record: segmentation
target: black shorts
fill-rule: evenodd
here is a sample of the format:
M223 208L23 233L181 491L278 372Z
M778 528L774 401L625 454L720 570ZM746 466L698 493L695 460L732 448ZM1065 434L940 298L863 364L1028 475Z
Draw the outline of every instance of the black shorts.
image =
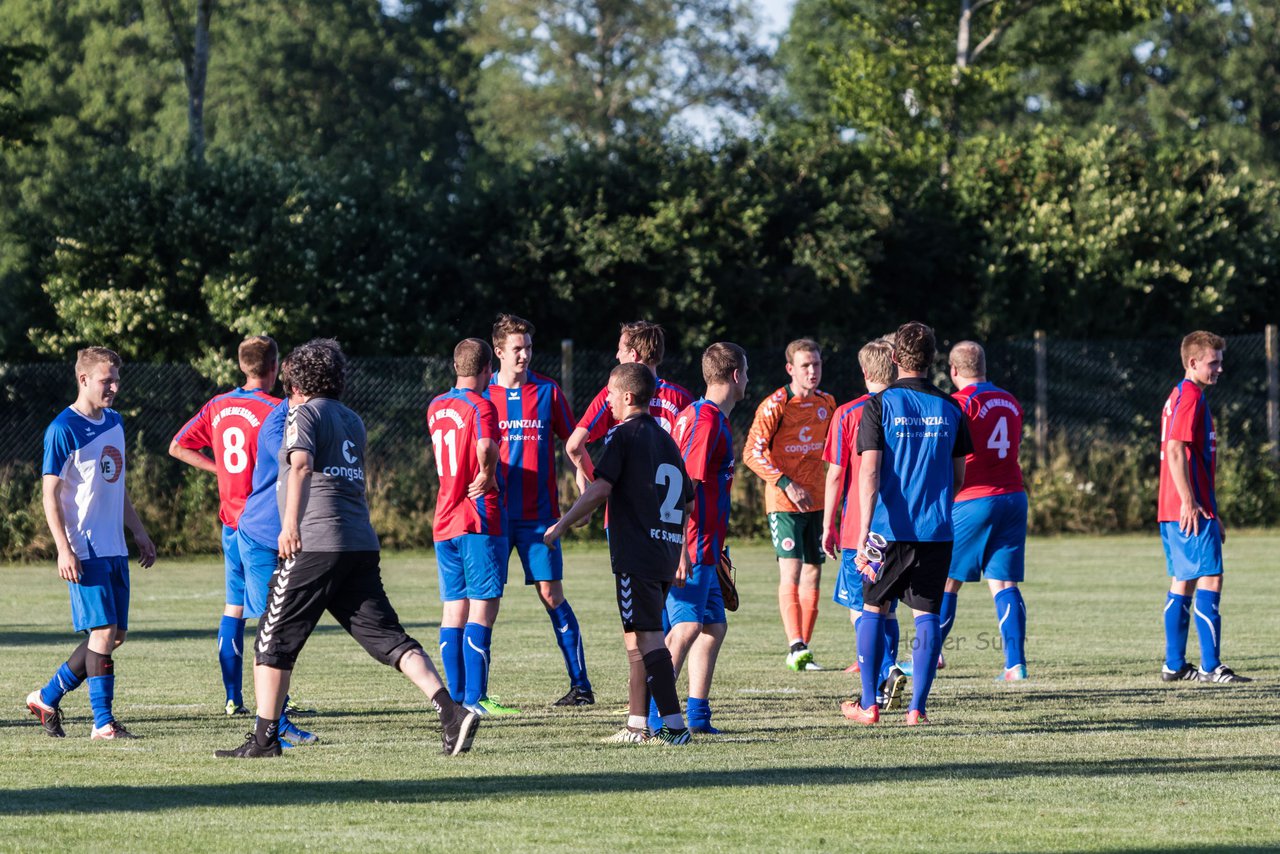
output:
M271 578L267 607L259 623L255 647L255 662L284 670L292 669L299 653L325 610L376 660L394 667L404 654L422 646L404 631L382 585L379 568L379 551L359 552L302 552L294 560L282 562Z
M663 617L665 612L666 598L672 582L625 574L616 574L615 579L617 600L624 632L649 631L664 632Z
M935 614L939 613L952 556L953 542L922 542L900 541L889 543L885 552L883 566L880 577L875 583L864 582L863 589L864 604L874 606L881 606L897 597L911 609Z

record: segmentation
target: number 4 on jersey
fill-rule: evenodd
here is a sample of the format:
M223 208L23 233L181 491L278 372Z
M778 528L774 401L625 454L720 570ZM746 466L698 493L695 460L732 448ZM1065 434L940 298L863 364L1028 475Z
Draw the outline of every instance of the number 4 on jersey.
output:
M1008 455L1009 450L1011 446L1008 435L1008 427L1007 418L1002 415L996 423L993 430L988 439L987 444L988 449L996 450L997 454L1000 459L1005 459Z

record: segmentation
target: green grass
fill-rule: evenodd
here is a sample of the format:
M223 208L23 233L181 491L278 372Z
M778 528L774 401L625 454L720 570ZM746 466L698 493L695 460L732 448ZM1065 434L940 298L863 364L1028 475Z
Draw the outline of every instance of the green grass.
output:
M584 629L588 661L600 703L584 711L547 708L568 687L547 619L531 591L513 586L497 625L491 690L526 714L482 724L472 753L456 760L440 757L436 716L403 677L371 661L328 617L311 638L295 674L295 694L323 712L305 721L326 743L291 751L279 761L215 761L211 751L240 742L247 723L223 718L213 638L222 600L221 568L210 560L135 569L131 640L118 653L117 713L143 740L130 743L91 743L85 690L66 698L69 738L47 740L22 707L23 696L46 679L73 646L64 587L51 566L0 570L0 693L11 709L0 725L0 849L11 850L696 850L756 850L1163 851L1280 847L1280 700L1275 615L1280 604L1274 570L1280 535L1235 533L1227 547L1229 578L1223 607L1227 663L1259 681L1239 687L1160 684L1164 574L1159 541L1153 537L1043 539L1031 543L1028 576L1030 683L993 684L1003 659L990 644L996 625L985 585L965 588L947 662L930 699L931 728L906 729L896 713L872 728L855 727L841 718L836 703L851 691L852 635L845 610L824 600L813 647L828 673L787 672L775 596L776 570L769 550L751 544L735 548L744 605L732 618L713 696L716 721L728 734L680 750L599 744L621 724L626 669L603 549L570 546L566 586ZM387 589L409 631L434 652L439 607L431 555L396 555L383 566Z

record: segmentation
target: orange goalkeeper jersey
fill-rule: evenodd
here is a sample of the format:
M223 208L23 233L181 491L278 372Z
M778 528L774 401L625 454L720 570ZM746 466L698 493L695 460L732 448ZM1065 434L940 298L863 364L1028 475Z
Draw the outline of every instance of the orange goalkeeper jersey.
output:
M826 436L836 404L832 396L820 390L804 398L795 397L789 385L778 389L759 405L745 443L744 459L748 467L766 482L766 512L798 512L798 508L784 493L783 489L788 479L808 491L812 504L811 510L822 510L824 503L825 468L822 457Z

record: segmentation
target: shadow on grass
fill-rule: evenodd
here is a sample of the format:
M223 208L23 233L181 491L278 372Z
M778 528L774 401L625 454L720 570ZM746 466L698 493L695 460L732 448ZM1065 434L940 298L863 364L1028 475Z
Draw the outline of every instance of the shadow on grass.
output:
M9 626L0 631L0 647L69 643L73 645L85 636L70 629L41 629ZM200 629L180 628L168 629L130 628L127 643L202 640L214 641L217 637L219 615L215 613L210 619L209 627ZM427 642L434 639L434 635L427 635L439 629L439 622L421 621L402 624L410 636L417 632L428 640L420 640L429 650L434 644ZM346 633L338 624L327 620L316 627L312 634ZM246 633L246 637L254 637L255 628L252 622Z
M1076 777L1093 778L1273 772L1280 762L1280 755L1245 758L1152 758L1138 759L953 763L897 767L819 766L624 773L612 769L590 774L558 774L461 776L436 779L295 781L229 782L195 785L123 785L111 787L66 785L7 791L0 798L0 815L45 815L108 812L159 812L192 807L224 807L268 803L280 806L370 802L411 804L436 802L523 801L532 796L622 793L649 796L659 791L788 786L843 786L883 783ZM217 760L231 767L232 760Z

